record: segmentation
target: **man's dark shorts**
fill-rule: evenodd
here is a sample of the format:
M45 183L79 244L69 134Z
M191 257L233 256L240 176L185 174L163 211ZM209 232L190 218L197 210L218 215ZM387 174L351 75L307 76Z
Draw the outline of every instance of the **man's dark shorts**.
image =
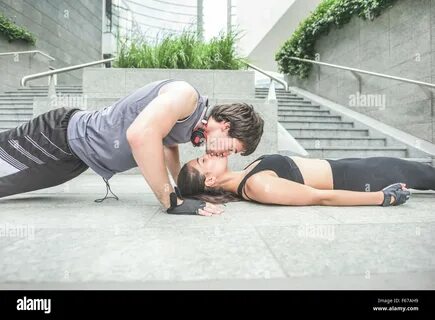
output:
M74 113L81 109L73 108L59 108L40 115L16 128L0 132L0 197L56 186L72 179L85 171L88 167L83 161L73 154L67 142L67 129L69 120Z

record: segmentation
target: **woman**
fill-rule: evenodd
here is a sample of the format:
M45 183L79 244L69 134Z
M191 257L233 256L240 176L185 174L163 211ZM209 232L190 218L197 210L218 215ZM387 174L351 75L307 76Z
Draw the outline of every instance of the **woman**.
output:
M242 171L234 172L229 170L227 166L227 158L220 158L206 155L190 161L184 165L178 177L178 186L182 195L216 203L224 203L230 201L237 201L243 199L266 204L295 205L325 205L338 206L381 205L385 206L402 204L409 199L410 193L406 187L423 190L435 190L435 168L427 164L388 157L356 158L349 158L337 160L326 160L284 156L277 154L272 154L259 157Z

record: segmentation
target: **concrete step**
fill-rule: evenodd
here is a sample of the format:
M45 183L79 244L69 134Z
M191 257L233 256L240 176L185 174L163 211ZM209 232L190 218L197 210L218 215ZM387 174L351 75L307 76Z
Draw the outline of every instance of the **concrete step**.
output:
M15 94L26 95L39 94L43 94L47 95L48 93L48 91L41 91L37 90L39 91L23 91L9 92L5 92L5 94ZM81 91L71 90L56 90L56 93L71 94L83 94L83 92Z
M82 85L76 84L78 85L56 85L56 88L82 88ZM49 87L46 85L32 85L28 87L31 88L41 89L42 88L46 89Z
M328 110L321 109L316 107L312 108L306 107L289 107L287 108L278 108L278 115L326 115L330 115L330 111Z
M23 92L6 92L1 96L10 96L27 97L31 97L39 95L42 96L47 96L47 92L41 93Z
M279 100L304 100L304 98L296 95L282 95L276 94L275 97ZM264 94L260 94L256 93L255 96L255 97L260 99L264 99L268 97L268 93Z
M13 100L7 100L3 101L0 101L0 106L15 105L33 105L33 101L27 100L28 101L24 101L18 100L19 101Z
M33 117L33 110L19 110L21 109L13 110L4 110L0 109L0 118L8 117L12 116L13 117L17 115L18 116L26 116Z
M297 139L300 137L320 137L331 138L340 137L345 138L345 137L349 138L356 137L368 137L370 132L366 129L340 129L318 128L315 129L311 128L300 128L298 129L286 129L293 137Z
M13 128L25 122L26 122L31 119L17 119L13 120L13 119L6 120L0 119L0 127L5 128Z
M297 94L290 92L286 92L279 90L275 90L275 94L278 95L293 96L297 96ZM257 89L256 88L255 93L259 95L264 94L262 95L266 94L267 95L269 91L269 89L267 88L260 88L262 89Z
M305 108L304 109L300 108L293 108L295 109L289 108L287 108L282 110L278 110L278 116L292 116L290 115L299 116L309 116L330 115L330 111L328 110L322 110L314 108L313 109Z
M285 129L302 129L306 128L315 129L343 129L354 128L354 122L334 121L289 121L285 120L287 121L280 121L280 122Z
M33 98L35 97L31 97L15 96L1 96L0 94L0 101L11 101L9 100L16 101L33 101Z
M277 93L276 98L279 100L304 100L304 98L302 97L296 96L282 95L278 95ZM255 94L256 98L265 99L268 95L269 94Z
M341 120L341 116L321 115L284 115L278 114L278 121L280 122L293 121L305 121L309 122L313 121L340 122Z
M4 106L0 105L0 112L3 112L14 113L18 111L23 110L30 112L33 112L33 106L29 105L20 106L18 105L8 105Z
M266 92L270 89L267 87L257 87L259 88L255 88L256 93L257 92L261 92L266 91ZM289 93L289 94L293 92L289 91L286 91L282 88L275 88L276 93L277 92L284 93Z
M407 147L363 147L347 146L345 147L333 147L311 148L305 148L311 158L321 158L325 159L334 158L365 157L369 157L382 156L402 158L407 156Z
M7 96L23 96L23 97L40 95L42 96L46 96L48 95L48 91L20 91L18 92L6 92L2 95ZM57 90L56 93L69 94L83 94L83 92L81 91L69 91Z
M0 118L0 127L4 128L15 127L20 124L22 123L30 120L27 116L22 118L18 118L21 116L19 116L14 119L13 117L9 116L6 119Z
M350 147L354 146L363 147L386 147L386 138L355 137L349 138L336 137L332 138L316 137L300 137L296 140L305 148L312 148L335 147Z
M404 160L413 161L419 162L431 165L433 165L433 163L432 158L428 157L429 158L403 158Z
M26 88L22 87L24 88L18 88L14 90L9 91L12 92L17 91L20 92L47 92L48 90L48 88ZM82 88L56 88L56 90L63 91L82 91Z
M283 110L295 108L308 109L313 108L320 109L320 105L308 104L293 103L289 104L278 104L278 110Z
M8 125L4 125L8 127L11 126L12 126L17 122L25 122L30 120L33 118L33 114L20 114L10 115L12 114L5 115L1 115L0 113L0 122L8 124ZM11 124L9 126L8 122L9 123Z
M301 100L278 100L278 105L280 106L284 106L299 105L312 105L312 103L311 101Z

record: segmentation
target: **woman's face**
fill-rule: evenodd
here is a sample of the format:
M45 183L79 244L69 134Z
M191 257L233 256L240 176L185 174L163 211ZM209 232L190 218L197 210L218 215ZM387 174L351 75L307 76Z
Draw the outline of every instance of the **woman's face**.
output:
M212 156L208 154L206 154L201 157L192 160L188 162L188 165L193 167L199 171L202 174L207 177L213 176L214 177L218 177L227 171L228 159L227 157Z

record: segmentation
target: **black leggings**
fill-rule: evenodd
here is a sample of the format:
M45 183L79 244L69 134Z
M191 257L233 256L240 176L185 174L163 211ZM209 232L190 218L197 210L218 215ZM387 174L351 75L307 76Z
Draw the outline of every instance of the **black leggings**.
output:
M357 191L379 191L391 184L400 182L405 183L407 188L423 190L435 190L435 168L428 164L389 157L372 157L368 158L347 158L335 160L326 159L330 164L332 169L334 189Z

